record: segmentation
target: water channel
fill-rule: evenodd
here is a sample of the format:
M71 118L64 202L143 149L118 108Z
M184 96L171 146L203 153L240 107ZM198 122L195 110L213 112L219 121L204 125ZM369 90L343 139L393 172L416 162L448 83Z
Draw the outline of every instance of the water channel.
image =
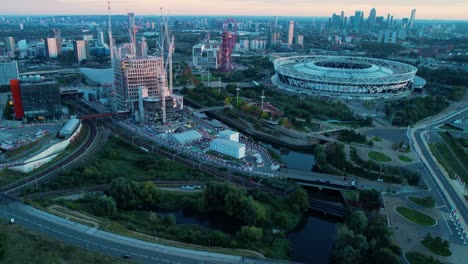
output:
M324 215L323 213L310 211L297 228L288 235L288 240L291 245L291 260L302 263L328 263L332 249L336 232L337 225L340 221L340 219ZM238 221L222 213L215 213L199 214L195 211L186 209L171 212L176 218L177 224L193 224L212 229L219 230L223 232L234 234L240 227ZM310 171L315 163L314 154L290 150L273 146L269 146L280 154L283 162L288 168L302 170L306 170Z

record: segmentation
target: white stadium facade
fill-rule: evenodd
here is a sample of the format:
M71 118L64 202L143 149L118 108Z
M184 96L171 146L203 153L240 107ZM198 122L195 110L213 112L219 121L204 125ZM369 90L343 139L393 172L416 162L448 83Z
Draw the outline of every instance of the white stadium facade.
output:
M273 63L276 74L272 78L272 82L279 88L291 92L305 94L327 96L348 99L358 99L367 100L380 98L385 99L408 96L414 89L420 89L425 85L425 81L418 77L415 83L416 67L403 63L392 61L372 58L339 56L320 56L310 55L308 56L299 56L287 57L276 59Z

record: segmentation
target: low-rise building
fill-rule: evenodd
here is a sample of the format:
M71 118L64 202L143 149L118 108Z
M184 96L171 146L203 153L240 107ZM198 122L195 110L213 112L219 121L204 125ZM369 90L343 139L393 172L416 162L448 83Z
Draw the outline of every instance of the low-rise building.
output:
M210 149L219 153L239 159L245 157L245 144L230 140L221 138L217 138L210 142Z
M218 137L222 139L227 139L232 141L239 142L239 133L231 130L224 130L219 133Z
M201 140L202 139L202 135L198 132L194 130L190 130L182 133L172 134L167 138L171 141L177 144L185 145L195 141Z

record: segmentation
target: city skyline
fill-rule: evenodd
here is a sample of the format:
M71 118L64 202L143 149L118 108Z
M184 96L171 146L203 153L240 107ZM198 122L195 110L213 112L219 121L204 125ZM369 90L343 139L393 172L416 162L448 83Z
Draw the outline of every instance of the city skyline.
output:
M364 17L368 16L371 9L375 8L378 16L393 15L396 19L409 18L413 9L417 9L417 19L433 19L468 20L468 16L464 10L468 10L468 2L461 0L451 1L449 6L445 1L437 0L418 0L409 2L400 0L375 2L368 0L362 1L358 4L340 0L332 0L327 4L317 0L291 0L286 6L282 1L276 0L205 0L200 4L190 0L161 0L156 3L151 0L115 0L111 2L112 8L111 12L115 15L130 12L134 12L140 15L160 15L160 7L164 7L164 12L173 15L215 15L277 16L294 16L327 17L343 10L346 16L353 14L355 10L364 10ZM107 11L107 1L103 0L42 0L41 5L37 5L37 1L29 0L19 0L12 2L2 3L2 15L105 15Z

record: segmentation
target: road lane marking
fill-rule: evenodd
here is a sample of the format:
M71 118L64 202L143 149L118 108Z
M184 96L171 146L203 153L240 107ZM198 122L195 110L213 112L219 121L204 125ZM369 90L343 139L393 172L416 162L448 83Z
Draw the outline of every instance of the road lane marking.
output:
M453 235L453 231L452 233L450 226L447 221L444 215L442 215L446 224L448 228L450 233L452 234L450 235Z

